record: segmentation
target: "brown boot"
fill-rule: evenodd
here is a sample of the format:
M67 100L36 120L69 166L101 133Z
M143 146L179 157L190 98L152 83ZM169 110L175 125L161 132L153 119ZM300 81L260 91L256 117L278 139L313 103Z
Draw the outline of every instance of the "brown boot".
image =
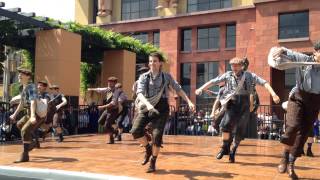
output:
M150 158L152 154L152 147L149 143L145 148L146 150L145 154L144 159L141 163L143 165L147 164L148 163Z
M29 153L29 148L30 144L24 143L23 146L24 151L23 152L18 160L14 161L14 163L18 163L27 162L29 161L29 156L28 151Z
M223 159L221 158L225 155L229 155L230 151L230 145L228 139L226 142L224 139L223 144L220 150L216 156L216 159Z
M155 167L157 156L152 156L150 163L150 165L146 172L147 173L151 173L156 171L156 165Z
M311 146L307 148L307 153L305 154L309 157L314 157L314 155L312 151Z
M287 172L288 172L289 177L293 180L297 180L299 179L297 175L294 170L294 167L295 157L294 157L290 155L289 159L288 168Z
M27 162L29 161L29 157L28 152L23 152L18 160L14 161L14 163L18 163Z
M281 173L285 173L287 171L287 167L289 158L289 152L284 152L284 153L279 165L278 166L278 172Z
M109 138L109 142L106 144L114 144L115 142L114 143L114 138L113 134L110 134Z

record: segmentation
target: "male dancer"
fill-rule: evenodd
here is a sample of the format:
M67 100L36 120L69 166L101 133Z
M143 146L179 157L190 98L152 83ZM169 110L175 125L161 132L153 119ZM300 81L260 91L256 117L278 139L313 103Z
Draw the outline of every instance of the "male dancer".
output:
M48 85L46 81L38 81L37 88L38 92L38 96L40 99L44 99L48 102L49 102L51 98L48 92L47 91L47 87ZM40 121L37 126L36 128L35 126L35 131L33 133L35 141L30 145L33 146L33 143L35 148L40 148L40 144L38 139L40 135L40 134L44 134L46 132L43 132L39 129L41 125L45 122L46 118L40 118L41 123ZM30 147L31 150L34 147Z
M19 73L18 78L23 87L23 89L21 93L21 97L20 102L16 110L10 117L11 121L15 121L16 117L17 116L19 112L23 110L27 112L27 114L20 119L17 124L17 127L21 130L21 134L23 145L23 151L19 159L13 163L29 162L29 155L30 145L32 141L32 133L37 125L39 121L39 117L36 114L36 101L38 98L37 90L35 84L31 82L32 74L30 70L22 68L19 68L18 71Z
M294 170L294 164L296 159L301 156L303 147L308 137L308 133L312 127L313 123L317 117L320 107L320 66L314 65L310 65L306 66L302 66L296 69L296 75L297 89L289 99L288 101L287 114L287 118L285 124L285 132L281 138L281 142L284 146L283 156L277 170L282 173L288 172L289 177L292 179L298 179L298 177ZM314 45L314 53L310 56L281 47L274 47L274 50L272 54L273 59L282 59L284 54L286 59L289 59L294 62L320 62L320 41ZM275 68L277 68L276 64Z
M247 71L243 71L243 60L236 57L230 60L230 62L232 71L229 71L215 78L208 82L194 92L198 95L201 95L203 91L221 82L225 82L225 95L230 94L230 100L226 100L226 95L221 99L226 101L226 111L223 119L220 125L220 128L222 132L222 137L223 143L219 152L215 158L220 159L225 155L230 154L229 161L232 163L235 162L235 154L237 148L244 136L245 131L249 117L250 112L249 109L250 104L249 103L249 95L253 92L253 88L252 84L256 84L264 86L267 90L272 96L274 102L279 103L280 100L267 81L266 81L255 74ZM236 130L235 134L234 146L231 153L230 152L231 133Z
M115 88L115 84L116 84L118 79L115 77L109 77L108 80L108 86L104 88L89 88L88 91L95 91L99 93L105 93L105 97L104 104L106 105L98 106L99 110L104 110L100 117L98 121L100 125L104 125L106 128L106 132L109 137L109 142L108 140L107 144L114 144L114 136L115 131L113 126L118 116L118 99L119 91Z
M62 117L63 109L64 106L67 105L67 100L63 94L61 92L60 94L60 89L58 85L53 85L49 88L52 90L52 96L53 103L56 107L55 113L53 117L53 127L55 130L55 132L58 136L57 142L61 142L64 140L63 135L62 127L63 127Z
M151 122L149 123L148 124L145 129L145 135L149 143L150 141L151 143L152 137L151 138L152 130ZM133 91L132 97L134 101L136 100L137 96L137 87L138 81L137 79L133 85L132 89L132 93ZM138 72L138 77L142 74L143 74L149 71L149 67L144 66L144 67L139 68L137 72ZM133 115L132 116L134 121L136 115L137 115L138 112L134 103L133 108L133 112L132 110Z
M171 75L162 71L162 68L164 61L163 57L158 53L156 52L149 55L149 63L150 71L141 75L138 82L137 89L137 98L141 103L138 108L139 112L135 118L133 126L131 130L132 136L136 139L145 147L146 151L144 159L142 165L147 164L151 156L152 156L149 168L148 167L147 173L154 172L156 169L156 161L160 148L165 125L169 115L169 105L168 100L169 94L169 86L177 92L188 104L191 111L195 110L193 104L182 89L180 85L173 79ZM144 135L144 131L145 127L151 120L153 129L152 134L152 145L148 143L147 139Z
M122 89L122 85L121 83L117 83L115 86L119 92L118 99L119 111L117 125L118 132L116 137L118 141L121 141L122 139L121 134L122 136L124 125L123 127L123 122L128 114L130 106L128 100L128 98L125 93Z

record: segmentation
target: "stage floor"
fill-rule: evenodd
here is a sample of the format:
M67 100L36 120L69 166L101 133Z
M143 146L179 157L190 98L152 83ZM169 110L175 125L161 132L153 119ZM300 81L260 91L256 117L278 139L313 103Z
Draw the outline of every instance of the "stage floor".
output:
M113 145L105 144L107 136L99 134L89 134L91 135L67 136L62 144L50 141L41 144L41 149L35 149L30 154L30 162L19 164L12 163L19 155L21 151L21 145L13 144L0 145L0 166L4 166L17 167L53 169L85 172L141 178L146 179L247 179L288 179L286 174L278 174L276 168L280 160L281 148L280 143L276 141L260 140L245 140L239 148L235 164L228 163L228 155L221 160L216 160L215 156L218 151L220 142L218 137L202 136L164 136L165 143L157 162L157 172L153 174L145 174L146 166L139 165L143 157L143 150L136 141L133 141L130 135L126 134L121 142L117 142ZM298 159L296 163L296 171L300 178L309 179L320 179L320 144L313 144L313 151L316 157L303 157Z

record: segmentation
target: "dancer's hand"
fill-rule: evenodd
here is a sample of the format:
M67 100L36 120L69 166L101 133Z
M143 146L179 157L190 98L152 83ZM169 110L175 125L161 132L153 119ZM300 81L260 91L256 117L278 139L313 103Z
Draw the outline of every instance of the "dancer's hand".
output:
M56 110L59 110L61 108L58 104L56 107Z
M254 105L252 104L251 103L249 108L250 112L253 112L254 108Z
M203 91L200 87L199 90L198 88L195 92L196 95L201 95Z
M32 124L36 124L36 117L35 116L31 116L30 119L30 121Z
M273 100L276 104L280 103L280 99L278 95L277 96L276 94L272 96Z
M159 111L154 108L152 109L150 109L148 113L148 116L152 118L154 118L160 115Z
M204 90L205 92L206 93L211 96L215 95L214 94L212 91L208 90Z
M191 102L188 103L189 109L192 113L193 112L195 111L195 107L193 103Z
M15 123L16 122L16 118L14 114L10 115L9 118L11 123Z
M146 105L148 111L153 110L151 109L155 109L153 105L149 104Z
M102 110L106 107L102 106L98 106L99 111L100 110Z
M280 47L274 47L274 50L272 55L274 59L280 58L278 57L284 52L284 48Z

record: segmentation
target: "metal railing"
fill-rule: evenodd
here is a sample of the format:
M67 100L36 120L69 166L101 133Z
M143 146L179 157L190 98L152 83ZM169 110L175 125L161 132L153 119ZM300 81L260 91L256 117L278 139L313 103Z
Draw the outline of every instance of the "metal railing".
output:
M176 109L174 106L170 106L170 115L165 127L164 133L171 135L193 135L197 136L206 135L210 136L219 135L218 130L213 128L212 124L212 120L209 116L211 112L212 105L208 104L196 105L197 112L193 113L189 113L187 105L182 105ZM283 133L286 116L285 112L280 105L260 105L256 113L251 113L247 128L246 138L270 139L278 140ZM64 109L62 118L64 123L63 125L66 135L71 134L104 133L104 127L98 124L98 120L101 113L96 106L80 105L77 107L70 106ZM13 111L14 109L10 107L8 103L0 103L0 141L17 140L20 136L19 130L13 125L9 123L9 116ZM133 108L131 105L126 122L125 123L125 128L124 132L128 132L132 126L133 115L132 114Z
M283 126L285 119L285 113L279 105L261 105L255 113L251 113L250 118L248 123L246 137L250 138L273 139L279 139L283 131ZM211 113L212 105L208 104L204 104L202 105L197 105L196 107L197 111L194 113L190 113L187 106L183 105L179 107L175 117L174 121L174 129L172 134L191 135L218 135L219 130L213 128L212 124L212 120L209 116Z

